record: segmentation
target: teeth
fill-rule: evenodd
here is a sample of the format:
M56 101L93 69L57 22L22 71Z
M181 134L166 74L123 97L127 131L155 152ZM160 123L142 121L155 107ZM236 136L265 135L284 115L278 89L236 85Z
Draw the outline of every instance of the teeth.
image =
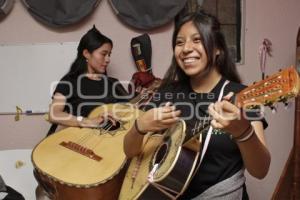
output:
M191 63L197 60L195 59L197 58L187 58L182 61L186 64L187 64Z

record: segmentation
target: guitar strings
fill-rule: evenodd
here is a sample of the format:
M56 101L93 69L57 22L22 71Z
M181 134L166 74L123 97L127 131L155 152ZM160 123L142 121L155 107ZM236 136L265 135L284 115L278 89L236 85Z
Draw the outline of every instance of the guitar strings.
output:
M98 134L95 134L91 131L88 132L78 139L76 143L84 147L87 146L93 146L92 150L93 149L94 149L98 146L101 141L101 136L100 139L93 145L87 145L88 141L96 136L97 138L103 134L105 134L110 133L110 129L114 126L112 122L108 121L110 123L106 123L103 127L98 127L96 128L100 131L99 132ZM155 89L155 86L152 90L151 86L150 88L143 92L147 94L148 95L141 94L136 98L137 100L137 102L132 105L136 108L143 103L145 99L149 99L144 103L146 104L152 99L153 95L150 95L150 97L146 98L152 93L148 91L150 91ZM124 113L124 115L120 116L120 118L124 117L127 113ZM120 123L120 121L116 120L116 122ZM150 89L151 87L151 90ZM144 108L145 110L145 107Z
M93 131L90 131L80 138L77 143L83 146L86 142L88 142L89 139L94 137L95 135L98 136L102 134L102 130L101 128L97 128L97 132L99 133L94 134L93 132L95 132L95 128ZM104 125L103 128L104 129L108 128L109 130L112 127L112 125L111 127L108 123ZM99 132L98 131L99 129Z
M103 138L101 137L97 137L103 134L105 134L109 131L109 129L113 127L113 123L109 121L111 123L107 123L103 128L105 130L108 130L103 132L105 133L102 133L101 131L102 129L100 128L99 127L99 131L95 138L96 138L96 141L94 145L90 145L92 146L91 149L94 150L103 140ZM98 139L100 140L97 141L97 139Z
M104 134L105 134L109 133L110 135L110 131L109 130L114 126L112 122L108 121L111 122L107 124L103 127L104 131L102 134L102 130L100 127L99 132L99 134L97 136ZM143 99L142 97L141 99L137 101L137 102L133 104L134 108L135 106L136 108ZM94 150L100 143L102 141L100 140L94 145L93 145L92 149ZM118 118L121 118L126 117L124 116L128 114L126 113L123 114L123 115ZM121 124L121 122L117 120L115 121Z
M146 146L147 142L148 143L150 136L148 133L146 136L146 139L145 143L142 148L141 152L136 158L137 160L131 175L132 184L131 182L131 188L133 188L133 186L137 177L139 171L141 166L142 160L144 156L144 150Z
M79 139L77 142L78 144L82 145L86 142L87 142L88 139L93 138L94 134L93 135L94 130L93 128L93 131L90 131L84 135L80 138ZM98 134L96 135L101 135L101 128L100 130L99 128L100 134ZM107 124L103 127L105 128L107 125Z
M103 134L102 131L101 127L99 130L99 134L96 136L100 136L98 135L109 133L109 130L113 127L113 123L109 123L107 124L102 128L105 130ZM140 103L140 101L141 103L144 99L142 95L141 97L137 102L132 105L135 107L137 107ZM100 143L102 141L100 137L100 140L97 142L96 143L93 147L92 149L94 150ZM126 114L127 116L127 113L124 113L124 115L120 116L120 118L125 117ZM121 125L121 122L117 120L116 122L119 122Z

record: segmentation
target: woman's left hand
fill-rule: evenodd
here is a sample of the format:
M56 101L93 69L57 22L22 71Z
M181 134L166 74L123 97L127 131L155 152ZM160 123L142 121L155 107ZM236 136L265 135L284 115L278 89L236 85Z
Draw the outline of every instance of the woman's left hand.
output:
M229 102L230 98L234 95L231 91L228 95L224 96L222 101L213 103L209 105L208 110L209 113L213 119L212 119L211 123L212 127L217 129L221 129L228 133L230 133L233 137L237 137L241 135L245 130L247 130L250 125L250 122L244 118L242 111L243 110L239 108L233 104Z

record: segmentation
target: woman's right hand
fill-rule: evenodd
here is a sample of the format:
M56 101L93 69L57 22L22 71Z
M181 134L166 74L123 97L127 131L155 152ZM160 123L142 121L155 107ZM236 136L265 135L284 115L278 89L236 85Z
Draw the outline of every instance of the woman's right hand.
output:
M156 132L170 127L178 121L181 113L179 110L176 110L175 106L171 106L171 103L167 103L164 107L152 108L136 119L135 128L132 128L126 135L124 139L124 151L127 157L131 158L137 155L141 152L144 137L143 133L152 132Z
M151 109L146 112L138 118L137 119L137 123L140 131L145 132L154 132L169 128L179 120L179 117L181 113L180 110L176 110L175 106L172 106L170 102L167 102L165 106Z
M113 124L111 125L114 126L115 126L117 122L117 121L111 113L107 113L109 114L101 115L100 115L94 118L85 118L83 119L81 124L80 125L81 127L90 128L97 128L102 127L107 125L108 121Z
M102 116L98 116L94 118L83 118L83 119L79 124L80 127L85 128L96 128L98 127L103 123L104 119Z

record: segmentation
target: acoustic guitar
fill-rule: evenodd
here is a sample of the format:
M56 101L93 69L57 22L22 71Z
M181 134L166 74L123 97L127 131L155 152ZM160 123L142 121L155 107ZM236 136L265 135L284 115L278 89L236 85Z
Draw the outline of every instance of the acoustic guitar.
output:
M134 200L139 199L144 200L161 199L159 200L172 199L176 199L184 192L191 180L195 171L196 165L200 152L201 140L199 136L203 131L209 127L209 121L204 123L200 127L199 132L187 140L185 138L185 122L181 120L171 128L162 133L149 133L145 136L143 148L142 152L137 156L133 158L126 173L119 197L119 200ZM291 66L269 77L246 88L237 94L235 99L234 104L240 107L251 109L260 106L268 106L272 107L275 102L280 102L287 103L288 99L296 96L299 92L300 83L299 76L295 68Z
M127 160L123 148L123 138L128 131L133 125L135 119L143 112L138 108L142 104L146 104L152 94L159 86L161 82L157 80L145 91L128 103L107 104L96 108L89 114L89 118L105 115L107 113L111 113L117 122L115 125L108 121L99 128L82 128L74 127L66 128L55 133L44 139L34 147L32 154L32 160L35 171L35 176L39 183L49 194L51 199L60 200L103 200L113 200L117 199L124 175L124 166Z

